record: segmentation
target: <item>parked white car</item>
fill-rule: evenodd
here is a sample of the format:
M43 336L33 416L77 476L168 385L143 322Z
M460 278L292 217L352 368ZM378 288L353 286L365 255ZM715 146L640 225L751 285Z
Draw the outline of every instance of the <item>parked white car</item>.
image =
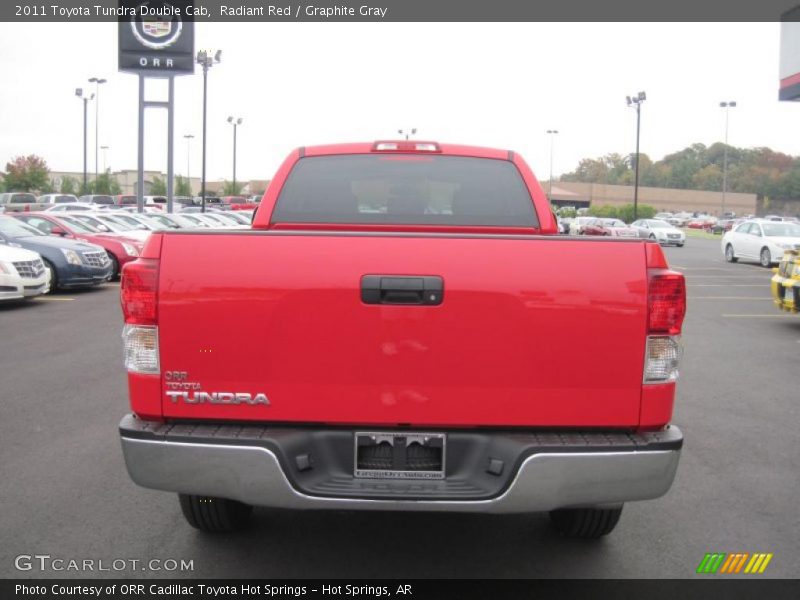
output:
M93 211L99 209L98 205L82 202L72 202L66 203L56 204L45 209L43 212L62 212L85 211Z
M43 204L54 205L74 203L78 202L77 196L70 194L63 194L53 193L51 194L45 194L38 197L37 202Z
M638 232L638 237L657 241L661 244L673 244L682 247L685 243L685 233L679 229L662 220L654 219L640 219L631 224L631 227Z
M4 244L0 244L0 301L25 299L34 297L49 292L49 278L47 270L39 254L35 252L21 248L12 247Z
M123 236L144 242L149 238L150 231L139 229L135 229L128 225L115 220L113 213L109 213L95 212L97 213L74 212L71 216L95 228L99 231L105 233L115 233L125 235Z
M722 252L728 262L736 262L741 259L758 261L764 267L780 262L785 250L800 247L800 225L796 223L761 220L750 220L740 224L723 236L721 244Z

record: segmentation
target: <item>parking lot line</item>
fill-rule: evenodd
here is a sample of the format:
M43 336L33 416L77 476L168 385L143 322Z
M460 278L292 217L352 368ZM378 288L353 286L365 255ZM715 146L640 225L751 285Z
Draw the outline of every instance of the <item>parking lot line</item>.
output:
M724 314L723 312L722 316L728 318L792 318L792 317L796 318L795 315L789 314Z
M37 297L33 299L36 301L71 301L75 300L75 298L67 297Z
M756 287L763 288L765 284L737 284L733 283L729 284L696 284L692 283L689 285L693 288L698 287L724 287L728 288L733 287Z

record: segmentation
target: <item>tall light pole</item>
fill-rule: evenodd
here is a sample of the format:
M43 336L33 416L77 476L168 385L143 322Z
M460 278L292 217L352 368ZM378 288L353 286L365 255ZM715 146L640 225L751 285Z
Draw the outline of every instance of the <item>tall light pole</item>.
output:
M558 130L547 130L547 132L550 136L550 173L549 180L548 199L552 205L552 191L553 169L553 158L554 136L559 133Z
M190 153L191 141L195 136L191 134L186 134L182 137L187 140L187 181L189 186L190 192L191 196L191 189L190 166Z
M107 169L107 155L106 151L110 149L110 146L104 145L105 146L100 146L101 150L103 150L103 172L105 173Z
M721 217L725 212L726 201L727 183L728 150L728 135L729 113L729 108L735 108L737 105L736 101L719 102L719 106L725 109L725 135L724 148L723 171L722 196Z
M212 56L212 51L208 50L202 50L197 53L196 62L202 66L203 70L203 113L202 136L202 168L201 191L201 212L205 212L205 199L206 193L205 189L206 181L206 137L207 105L207 85L208 69L216 63L219 63L221 59L221 50L217 50Z
M641 105L646 99L646 95L643 91L632 97L627 95L626 99L628 107L634 106L636 109L637 117L636 140L635 169L634 204L633 220L636 221L638 218L638 190L640 154L639 150L640 134L640 123Z
M412 128L410 131L401 129L398 130L398 132L401 136L404 135L406 140L408 140L410 136L410 135L414 135L418 132L416 128Z
M236 161L237 139L237 127L242 124L243 118L238 118L236 119L230 115L227 119L228 123L233 124L233 187L234 195L236 195Z
M83 139L83 180L82 193L88 193L87 172L87 122L88 102L94 98L94 94L88 97L84 96L82 88L75 88L75 95L83 101L83 132L84 130Z
M106 83L107 80L102 78L92 77L87 80L91 83L95 83L96 92L95 93L96 100L95 111L96 120L95 131L96 136L95 161L95 180L98 176L99 170L99 116L99 85Z

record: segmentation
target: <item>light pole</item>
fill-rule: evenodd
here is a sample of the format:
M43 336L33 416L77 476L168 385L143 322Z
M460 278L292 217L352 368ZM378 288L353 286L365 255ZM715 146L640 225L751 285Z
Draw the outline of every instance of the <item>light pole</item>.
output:
M202 168L201 191L201 212L205 212L205 204L206 164L206 131L207 109L207 83L208 69L216 63L219 63L221 59L221 50L217 50L212 56L212 51L208 50L202 50L197 53L196 62L202 66L203 70L203 113L202 136Z
M416 128L411 128L410 132L407 130L399 129L398 132L401 136L404 135L406 140L408 140L410 136L410 135L414 135L418 132Z
M636 221L638 218L638 192L639 170L639 161L640 155L639 151L640 133L640 123L641 105L646 99L646 95L643 91L632 97L627 95L626 99L628 107L634 106L636 108L637 118L636 138L635 171L634 204L633 220Z
M227 119L228 123L233 124L233 195L237 195L236 180L236 160L237 138L237 127L242 124L243 119L241 118L234 119L234 117L230 116Z
M93 99L95 95L93 94L89 97L84 97L82 88L75 88L75 95L83 101L83 128L84 132L83 139L83 183L82 190L83 194L88 193L87 174L87 122L88 102Z
M550 173L549 180L548 199L552 205L552 191L553 169L553 157L554 139L554 135L559 134L558 130L547 130L547 132L550 136Z
M106 167L107 161L107 155L106 151L110 149L110 146L104 145L105 146L100 146L101 150L103 150L103 172L105 173L107 169L107 165Z
M725 137L724 148L723 171L722 196L721 216L723 216L725 212L726 201L727 183L728 144L728 135L729 113L729 108L735 108L737 105L736 101L719 102L719 106L725 109Z
M191 190L190 167L190 149L191 141L195 136L191 134L186 134L182 137L187 140L187 182L189 186L190 192L191 196Z
M107 80L102 78L93 77L88 80L91 83L95 83L96 90L95 94L96 98L95 112L96 118L95 132L96 136L95 161L95 178L98 178L99 152L99 85L106 83Z

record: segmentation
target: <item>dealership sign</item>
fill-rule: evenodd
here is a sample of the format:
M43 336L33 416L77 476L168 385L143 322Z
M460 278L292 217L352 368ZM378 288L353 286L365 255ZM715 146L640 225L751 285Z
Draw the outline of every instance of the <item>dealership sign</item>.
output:
M136 0L132 2L123 0L120 6L119 31L119 70L154 75L177 75L194 73L194 34L192 17L187 15L181 3L161 0Z

